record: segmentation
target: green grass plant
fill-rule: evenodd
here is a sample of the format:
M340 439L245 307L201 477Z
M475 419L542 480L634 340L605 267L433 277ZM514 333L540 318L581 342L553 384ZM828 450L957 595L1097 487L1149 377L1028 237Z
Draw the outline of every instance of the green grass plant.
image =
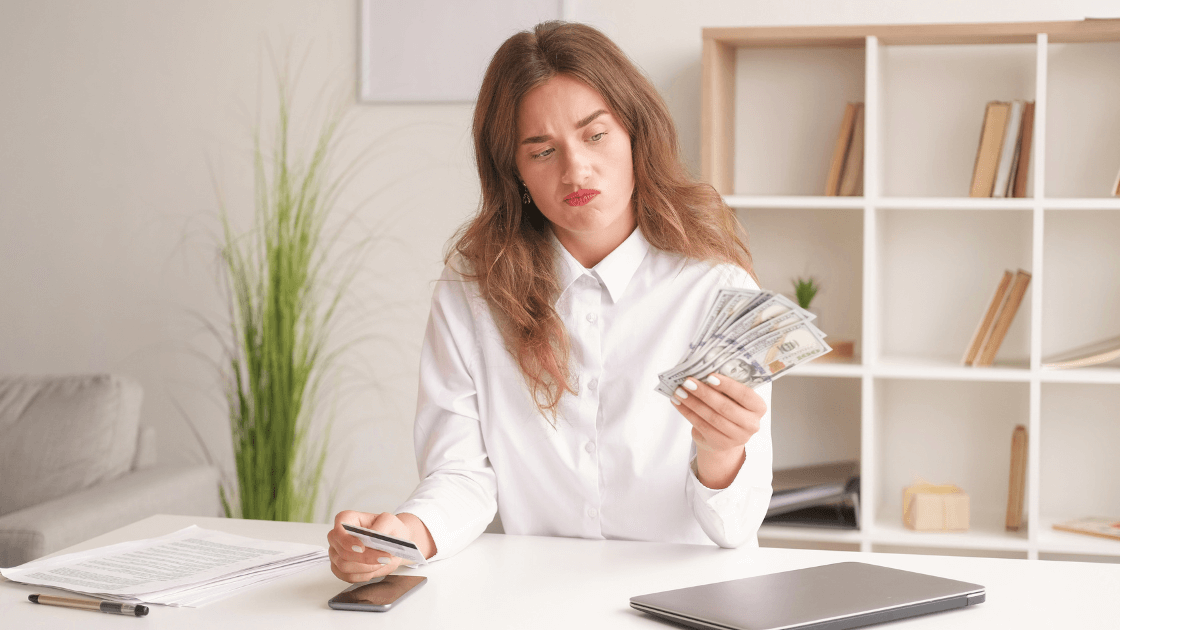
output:
M809 309L811 302L818 292L820 287L816 282L816 277L811 277L807 279L799 278L793 279L793 286L797 302L803 309Z
M256 128L254 142L254 228L238 235L222 202L221 211L224 239L221 255L230 303L229 341L222 365L236 468L236 508L231 503L232 489L220 488L221 500L227 515L250 519L312 521L329 442L329 422L318 435L312 435L317 396L336 352L329 347L331 325L344 298L349 274L336 275L330 261L326 222L349 173L334 174L330 162L346 109L338 109L323 121L310 148L299 150L289 144L293 132L287 76L278 79L278 106L274 134L264 141L262 130Z

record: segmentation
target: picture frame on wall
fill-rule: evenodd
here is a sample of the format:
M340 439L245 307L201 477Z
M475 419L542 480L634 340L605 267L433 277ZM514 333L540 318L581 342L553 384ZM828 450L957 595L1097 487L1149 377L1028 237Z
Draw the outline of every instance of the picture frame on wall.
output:
M498 47L510 36L546 20L564 19L566 0L368 0L360 0L359 65L359 101L366 103L409 103L474 102L487 66Z

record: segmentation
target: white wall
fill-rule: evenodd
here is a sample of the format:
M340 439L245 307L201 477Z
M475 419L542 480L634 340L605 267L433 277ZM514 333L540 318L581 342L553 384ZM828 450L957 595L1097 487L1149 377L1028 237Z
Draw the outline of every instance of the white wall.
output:
M77 1L9 0L0 5L0 373L122 372L138 379L147 390L142 417L159 429L161 459L199 461L207 457L184 417L188 417L217 461L231 471L227 424L217 378L209 362L217 348L197 319L222 317L215 253L217 180L236 218L248 218L248 153L259 85L267 85L266 49L308 48L300 101L306 101L329 78L340 95L351 97L356 69L357 1L219 0L185 3L138 0ZM386 510L398 504L416 484L411 435L416 369L431 288L447 238L476 207L478 196L469 138L470 104L355 106L348 145L350 152L382 138L382 151L347 193L351 205L382 189L382 194L366 202L352 233L372 235L372 252L358 284L347 335L373 335L349 359L337 407L328 474L337 490L333 509ZM947 0L855 0L842 2L579 0L566 3L568 17L596 25L610 35L657 83L676 117L687 162L698 172L700 27L732 25L1032 21L1119 16L1118 0L978 2Z

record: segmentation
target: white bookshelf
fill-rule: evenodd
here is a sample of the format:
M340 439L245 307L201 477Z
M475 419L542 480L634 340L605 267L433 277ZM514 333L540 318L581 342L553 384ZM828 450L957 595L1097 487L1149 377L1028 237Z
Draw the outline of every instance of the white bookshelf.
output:
M1119 166L1119 20L1050 23L708 28L703 31L702 175L722 193L746 227L761 285L790 295L792 277L816 275L823 288L814 302L820 327L833 338L855 340L854 359L801 366L776 384L772 404L776 468L857 458L861 463L862 527L853 532L768 525L759 530L761 544L1012 557L1118 561L1120 542L1052 530L1052 524L1075 517L1119 515L1119 367L1042 370L1040 357L1119 334L1119 200L1109 194ZM966 198L986 102L1016 98L1037 102L1028 198ZM960 484L971 496L971 528L965 533L917 533L904 528L899 517L901 490L917 479ZM1029 270L1034 278L992 368L963 367L960 357L1005 268ZM865 102L864 196L821 197L843 109L848 101ZM1004 531L1011 432L1020 423L1030 431L1024 527L1017 532Z

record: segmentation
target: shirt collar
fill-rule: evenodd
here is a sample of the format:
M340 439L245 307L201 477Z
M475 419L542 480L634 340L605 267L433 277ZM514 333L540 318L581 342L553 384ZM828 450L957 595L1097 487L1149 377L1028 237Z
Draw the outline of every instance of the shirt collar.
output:
M570 254L551 231L558 253L557 267L560 290L564 291L583 274L592 273L599 279L608 291L614 303L618 301L628 286L634 274L649 251L650 246L637 226L632 234L605 258L594 266L592 270L586 269Z

